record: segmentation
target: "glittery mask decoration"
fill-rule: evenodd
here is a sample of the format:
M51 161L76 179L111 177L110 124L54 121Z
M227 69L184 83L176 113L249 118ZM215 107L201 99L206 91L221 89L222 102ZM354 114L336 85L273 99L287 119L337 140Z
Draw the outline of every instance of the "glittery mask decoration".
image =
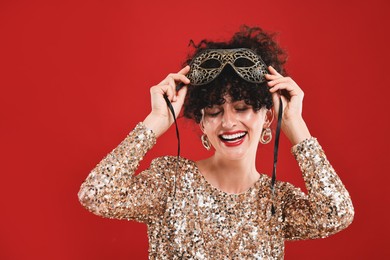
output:
M215 79L223 70L229 64L239 76L245 80L252 83L261 83L266 81L265 76L268 72L267 67L263 60L252 50L244 48L239 48L237 49L208 49L201 52L193 58L190 64L190 70L187 76L190 80L192 85L197 86L209 83Z

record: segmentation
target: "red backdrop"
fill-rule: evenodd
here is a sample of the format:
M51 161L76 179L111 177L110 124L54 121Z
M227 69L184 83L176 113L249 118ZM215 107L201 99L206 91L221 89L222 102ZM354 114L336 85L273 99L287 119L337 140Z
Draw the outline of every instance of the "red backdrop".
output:
M189 49L187 45L191 38L196 42L203 38L224 39L238 29L241 24L258 25L270 31L279 31L279 41L289 52L288 71L305 91L304 116L313 135L317 137L351 194L356 212L355 220L348 229L329 238L286 243L286 259L383 259L390 256L386 248L389 231L388 210L389 155L388 124L388 90L390 81L387 75L389 55L389 4L386 0L358 1L270 1L163 1L136 3L132 1L45 1L1 0L0 5L0 110L1 120L0 259L146 259L148 246L145 226L139 223L104 219L93 215L82 208L76 198L79 186L96 163L120 142L133 127L146 116L149 110L149 87L157 83L170 72L178 71ZM193 124L181 119L182 155L196 160L205 156ZM283 137L277 178L302 186L301 178L295 162L290 154L288 141ZM175 153L176 141L173 131L169 131L158 143L141 165L144 169L153 157ZM270 162L272 145L260 150L258 169L269 174L272 166Z

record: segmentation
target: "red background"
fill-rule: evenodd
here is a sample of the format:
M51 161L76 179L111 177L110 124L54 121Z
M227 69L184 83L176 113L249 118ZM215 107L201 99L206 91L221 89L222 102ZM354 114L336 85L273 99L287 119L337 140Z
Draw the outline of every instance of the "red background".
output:
M163 79L170 72L178 71L189 50L187 44L191 38L196 42L204 38L225 39L238 29L241 24L258 25L270 31L279 31L279 43L289 51L288 71L305 91L304 116L313 135L317 137L352 196L356 213L354 223L344 231L326 239L286 243L286 259L389 259L388 243L389 225L388 209L389 155L388 125L389 51L389 5L387 1L286 1L161 1L137 3L130 1L35 1L1 0L0 5L0 110L1 120L0 259L146 259L148 246L145 226L138 223L104 219L93 215L82 208L76 198L79 186L96 163L120 142L133 127L146 116L149 110L149 87ZM182 137L182 155L194 159L206 156L193 125L183 119L179 121ZM290 155L288 141L283 137L277 178L303 186L297 165ZM148 155L141 167L146 168L152 157L176 153L176 141L172 128ZM270 173L272 144L259 150L258 169Z

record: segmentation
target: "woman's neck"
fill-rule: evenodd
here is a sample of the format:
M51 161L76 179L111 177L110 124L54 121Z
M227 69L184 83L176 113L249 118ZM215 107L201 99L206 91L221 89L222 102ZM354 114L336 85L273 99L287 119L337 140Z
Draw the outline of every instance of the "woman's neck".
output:
M255 166L255 158L247 158L239 160L230 160L218 157L218 155L215 155L202 161L197 162L198 167L202 174L209 183L213 186L224 192L232 194L239 194L244 192L254 185L254 183L258 180L259 176Z

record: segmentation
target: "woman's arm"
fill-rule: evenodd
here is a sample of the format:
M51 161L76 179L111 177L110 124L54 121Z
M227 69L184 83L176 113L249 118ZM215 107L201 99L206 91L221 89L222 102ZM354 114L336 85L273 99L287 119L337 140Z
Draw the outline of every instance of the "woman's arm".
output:
M280 96L283 104L282 130L293 145L292 152L297 160L302 172L305 183L308 191L308 195L289 184L285 183L284 187L280 187L283 194L281 204L283 205L282 212L282 217L284 224L284 232L287 239L300 239L324 237L337 232L348 226L353 221L354 211L350 197L347 191L331 165L327 159L323 150L315 138L312 138L308 128L302 116L302 106L304 93L298 85L289 77L284 77L273 68L269 67L270 74L266 75L271 93L273 93L273 99L277 115L279 107L279 91L284 90L288 91L290 98Z
M149 169L136 176L134 174L140 162L145 154L156 142L156 138L154 133L146 128L143 123L139 123L131 133L92 170L82 185L78 194L81 204L90 211L98 215L109 218L128 219L136 220L142 222L146 222L150 220L152 216L160 215L163 210L166 196L169 189L169 183L164 174L157 172L153 172Z
M124 141L103 159L91 172L85 181L81 186L79 193L79 199L82 205L92 212L103 217L125 219L133 219L142 222L147 222L152 220L154 216L161 216L165 206L166 199L170 190L171 179L167 173L170 169L163 169L157 170L158 160L154 160L150 168L136 176L134 174L140 162L145 154L156 142L156 138L160 136L170 127L173 122L173 118L168 109L164 96L165 94L170 101L175 111L176 115L178 115L183 104L186 92L186 88L182 88L178 93L175 88L177 82L182 82L187 85L190 81L185 76L189 69L188 66L178 72L170 74L162 81L157 85L151 88L152 111L146 118L143 123L139 123L133 131L126 137Z
M325 237L335 233L347 227L352 222L354 215L354 210L351 199L348 192L333 168L327 159L323 150L315 138L310 138L296 145L292 148L292 152L297 160L302 172L303 177L308 191L308 195L304 194L301 190L294 187L290 184L284 184L284 194L282 198L282 214L284 221L284 231L286 239L303 239Z

